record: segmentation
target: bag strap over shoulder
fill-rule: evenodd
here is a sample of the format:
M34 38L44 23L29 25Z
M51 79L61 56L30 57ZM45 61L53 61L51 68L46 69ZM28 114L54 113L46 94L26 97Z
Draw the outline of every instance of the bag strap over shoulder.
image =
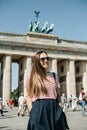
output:
M55 72L52 72L52 73L54 77L56 83L56 76Z
M52 73L54 77L55 79L56 77L55 76L55 72L52 72Z
M60 93L57 87L56 86L55 84L56 91L58 100L60 103ZM55 83L56 85L56 74L55 72L52 72L53 75L55 80Z
M57 86L56 75L55 71L54 73L53 71L52 73L55 80L55 89Z

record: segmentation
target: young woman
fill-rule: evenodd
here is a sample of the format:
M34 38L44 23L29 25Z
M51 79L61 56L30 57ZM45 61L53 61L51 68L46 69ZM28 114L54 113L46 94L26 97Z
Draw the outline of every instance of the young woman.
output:
M46 52L42 51L38 52L37 53L33 58L33 61L32 66L31 73L29 77L29 79L26 85L26 86L28 90L28 103L30 114L30 118L28 123L27 130L64 130L69 129L67 123L66 117L64 113L58 103L58 98L60 85L59 82L58 77L56 74L54 78L54 74L48 71L49 63L50 58L48 56Z

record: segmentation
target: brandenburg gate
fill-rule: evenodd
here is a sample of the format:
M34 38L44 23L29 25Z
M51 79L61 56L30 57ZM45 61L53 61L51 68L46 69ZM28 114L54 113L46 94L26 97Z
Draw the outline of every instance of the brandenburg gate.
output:
M61 87L61 93L65 93L67 97L70 97L70 95L73 95L78 97L79 93L81 87L84 87L85 91L87 91L87 42L76 41L61 39L57 36L52 34L47 34L32 32L27 33L24 35L20 34L16 34L0 32L0 97L2 97L4 101L7 100L9 100L11 95L12 79L12 63L14 62L18 64L19 68L18 78L18 82L19 92L23 91L24 93L24 95L26 95L26 91L25 84L27 77L28 76L31 69L32 60L32 56L38 51L40 50L44 50L48 52L49 56L53 59L50 62L50 69L52 72L56 72L59 76L60 83Z

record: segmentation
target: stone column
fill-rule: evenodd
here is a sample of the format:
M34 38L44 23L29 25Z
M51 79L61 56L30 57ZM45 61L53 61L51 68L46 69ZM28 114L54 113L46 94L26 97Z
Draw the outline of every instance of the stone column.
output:
M57 59L52 59L52 72L55 72L57 74L58 73L57 70Z
M75 61L74 60L70 60L69 63L67 74L67 79L66 80L67 86L66 84L67 90L67 96L69 99L70 95L76 96L76 89L75 76Z
M27 56L26 60L25 64L26 62L25 66L24 77L24 94L26 97L27 93L25 86L26 82L26 81L29 75L31 70L32 58L28 57Z
M5 56L3 60L3 68L4 66L3 71L3 99L4 103L5 101L10 99L11 93L11 87L12 83L11 78L12 80L11 76L12 78L12 67L11 60L11 56Z
M83 66L83 86L85 91L87 92L87 62L86 60L83 64L84 68Z

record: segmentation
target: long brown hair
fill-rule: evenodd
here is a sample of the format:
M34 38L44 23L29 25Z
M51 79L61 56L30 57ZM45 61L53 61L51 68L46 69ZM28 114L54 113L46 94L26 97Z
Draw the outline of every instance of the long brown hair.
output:
M47 94L47 89L46 89L44 84L44 80L47 80L46 76L46 72L44 68L41 66L40 61L40 54L43 53L47 54L48 53L44 51L41 51L37 52L35 56L33 58L32 62L32 66L29 82L29 86L28 93L30 97L34 97L32 96L38 97L41 91L43 94Z

